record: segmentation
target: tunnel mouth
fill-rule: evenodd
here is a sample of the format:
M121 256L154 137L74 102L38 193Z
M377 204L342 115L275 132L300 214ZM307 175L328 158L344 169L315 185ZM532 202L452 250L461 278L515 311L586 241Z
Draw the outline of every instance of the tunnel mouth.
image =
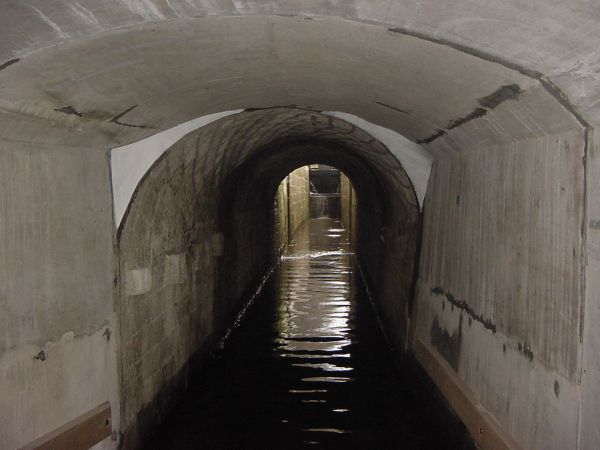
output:
M289 173L280 183L273 201L272 227L273 243L273 250L275 254L281 254L282 259L300 257L299 248L295 245L297 230L303 226L305 222L317 219L325 219L334 220L338 225L325 231L328 237L341 237L342 233L347 233L349 246L345 251L352 252L355 243L356 235L358 203L356 197L356 193L350 180L344 172L332 166L321 164L310 164L298 168Z
M120 364L122 369L122 430L131 442L143 439L182 393L191 365L203 364L261 285L281 256L281 249L274 244L273 202L282 179L296 168L312 164L324 164L341 170L354 188L357 202L354 245L362 270L383 316L402 317L406 309L417 264L416 258L420 228L420 207L410 179L399 162L382 143L361 129L341 119L310 111L286 108L244 112L221 119L186 135L159 158L139 183L124 218L118 238L120 280L119 325L121 332ZM395 321L395 345L403 346L408 320L406 316L402 322ZM403 267L403 271L391 270L395 265Z

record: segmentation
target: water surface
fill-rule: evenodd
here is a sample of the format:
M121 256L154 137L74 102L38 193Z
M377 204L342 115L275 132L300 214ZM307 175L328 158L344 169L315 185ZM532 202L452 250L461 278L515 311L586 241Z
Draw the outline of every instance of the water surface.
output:
M225 346L194 381L186 398L161 430L150 448L171 449L293 449L316 448L343 449L435 449L452 448L440 442L434 426L417 408L418 400L398 369L380 331L355 265L347 234L338 221L322 218L309 220L296 234L290 253L282 261L238 328L233 331Z

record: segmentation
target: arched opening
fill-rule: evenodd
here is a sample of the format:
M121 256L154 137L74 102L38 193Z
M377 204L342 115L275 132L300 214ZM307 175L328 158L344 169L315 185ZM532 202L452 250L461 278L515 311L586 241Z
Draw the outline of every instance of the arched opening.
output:
M192 362L203 360L225 334L279 256L274 245L273 202L282 179L295 168L315 163L337 167L347 175L354 187L359 208L356 214L356 251L365 276L384 316L397 321L390 336L393 345L404 346L407 332L409 301L415 274L420 217L416 196L406 172L384 145L356 127L316 112L281 108L245 112L216 122L189 134L178 142L159 159L139 184L119 232L119 249L122 292L120 298L122 421L125 439L132 443L147 436L184 387ZM249 141L246 125L251 124L259 131Z
M372 178L356 196L376 201L371 217L356 217L361 233L356 250L381 311L390 339L402 357L415 357L483 448L494 448L498 441L527 448L598 448L600 280L597 14L590 2L533 2L530 9L512 0L494 5L460 0L448 9L435 2L34 1L2 7L3 26L0 46L0 447L20 448L109 403L104 446L133 446L166 412L177 386L184 386L190 361L202 360L274 258L267 219L272 207L247 192L235 193L236 182L226 183L238 167L277 142L315 145L314 155L332 153L324 162L357 170L355 180ZM123 152L115 149L214 113L231 116L178 144L156 164L139 187L118 235L115 228L121 224L114 179L130 181L133 187L140 179L128 172L131 161L150 152ZM413 142L398 148L388 145L414 182L417 204L408 180L393 162L379 153L387 133L405 136ZM265 185L238 172L238 190ZM427 155L427 164L412 165L409 149ZM421 254L414 297L415 250ZM226 202L257 201L236 209Z
M438 430L444 428L426 413L406 372L399 370L384 337L353 250L351 230L356 230L358 213L356 199L350 179L337 168L313 162L295 168L277 185L275 198L265 194L272 204L271 236L275 257L281 257L246 306L216 354L191 380L190 392L157 433L148 448L158 449L211 447L226 448L302 448L319 445L328 448L424 448L455 449L456 438L448 440ZM257 174L242 167L243 172L264 181L268 171ZM242 193L240 205L257 205ZM374 207L379 199L366 197ZM225 234L225 240L236 235L231 231ZM365 180L356 180L364 188ZM233 252L227 264L233 264ZM264 169L263 160L256 163Z

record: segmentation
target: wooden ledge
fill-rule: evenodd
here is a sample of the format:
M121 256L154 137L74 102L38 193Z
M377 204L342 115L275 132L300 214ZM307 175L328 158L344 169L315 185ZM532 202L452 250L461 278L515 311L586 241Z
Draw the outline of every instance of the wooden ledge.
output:
M464 424L477 444L484 450L522 450L521 446L504 429L488 410L481 405L467 385L462 381L444 358L430 345L417 338L414 351L416 358L437 386L452 408Z
M25 446L19 450L86 450L110 436L112 431L111 416L111 405L107 402L99 406Z

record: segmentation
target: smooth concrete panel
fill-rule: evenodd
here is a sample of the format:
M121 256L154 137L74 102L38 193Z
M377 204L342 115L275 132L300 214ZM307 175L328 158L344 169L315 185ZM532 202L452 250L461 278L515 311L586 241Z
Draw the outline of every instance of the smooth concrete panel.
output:
M501 64L476 57L449 46L389 30L385 27L322 17L311 20L295 17L254 16L250 17L205 17L148 24L64 42L60 45L30 55L0 72L0 105L7 119L16 120L16 115L45 119L56 126L77 131L67 136L46 135L45 139L60 139L73 143L94 140L112 147L130 143L201 116L238 108L296 105L309 109L346 112L415 140L424 140L456 121L466 117L479 107L479 99L486 98L503 86L515 84L525 91L538 81ZM15 139L27 132L27 125L2 129L2 136ZM38 68L44 66L46 77L40 81Z
M417 335L438 350L479 398L482 403L525 448L548 449L575 448L579 438L581 301L582 251L581 233L584 205L583 167L584 132L576 128L560 134L528 139L488 148L465 148L437 159L427 195L416 319Z
M116 354L117 344L116 321L114 316L106 317L106 325L88 334L76 336L73 332L67 332L57 340L47 341L43 345L27 344L6 352L0 358L0 426L0 449L15 449L24 446L107 401L112 405L112 429L118 433L119 421L119 401L117 385L117 361ZM116 448L117 442L109 438L97 447L105 450ZM44 352L45 357L34 359L40 351Z
M112 208L107 156L105 152L83 148L53 147L24 143L0 142L0 249L0 338L0 354L25 344L38 344L58 339L66 332L73 332L77 336L95 331L105 322L113 309L113 233L111 223Z
M107 0L100 2L93 0L81 0L75 3L67 0L33 0L28 2L18 2L3 10L0 20L2 33L0 41L0 60L8 64L34 51L71 40L109 33L121 28L168 21L175 22L190 17L267 15L278 16L296 16L301 19L312 20L327 16L360 23L377 23L398 33L415 34L494 59L505 61L546 75L570 97L578 107L596 122L600 122L600 108L595 100L600 92L600 83L596 76L600 63L597 53L597 43L600 38L600 13L594 0L553 1L530 0L525 8L521 0L507 0L500 2L489 0L472 1L460 0L445 5L436 0L422 0L418 2L401 2L394 0L356 0L344 2L333 2L329 0L315 0L310 2L261 0L228 2L203 0Z

